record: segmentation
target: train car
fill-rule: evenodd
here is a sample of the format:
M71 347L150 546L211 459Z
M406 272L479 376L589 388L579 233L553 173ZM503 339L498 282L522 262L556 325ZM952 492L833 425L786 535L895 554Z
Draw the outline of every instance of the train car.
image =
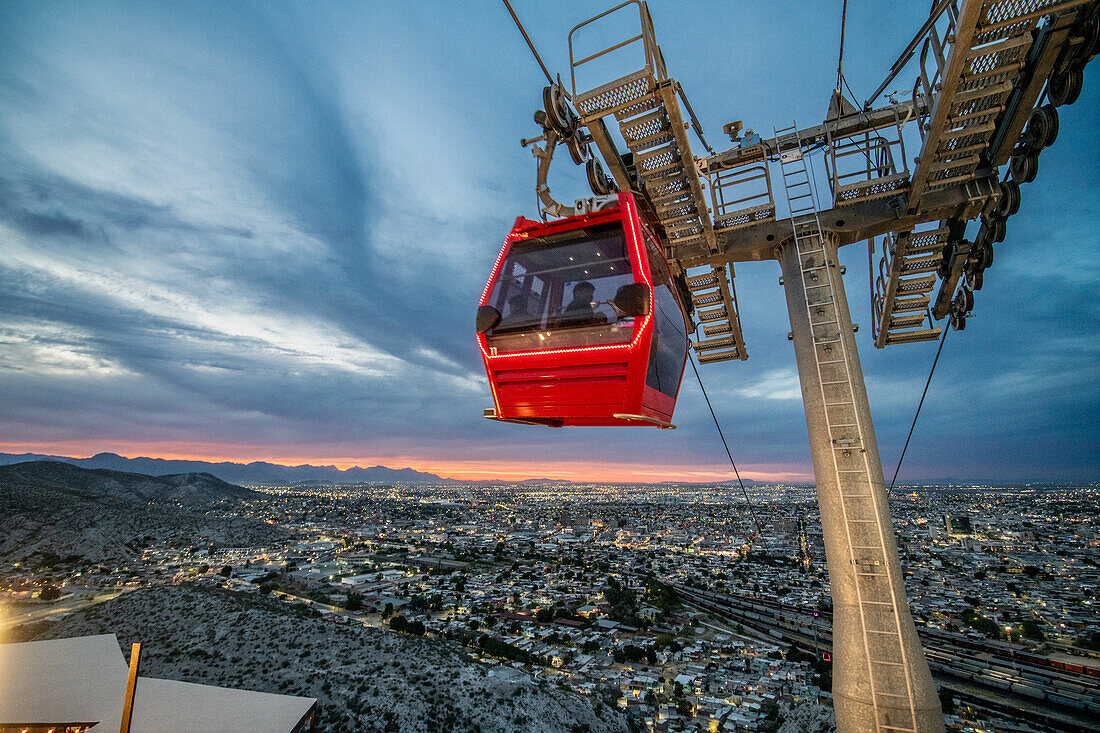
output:
M495 420L552 426L650 425L669 429L687 356L689 330L685 310L663 254L655 223L642 213L632 193L621 193L602 198L600 210L545 223L518 218L506 239L478 304L477 335L495 406L484 415Z

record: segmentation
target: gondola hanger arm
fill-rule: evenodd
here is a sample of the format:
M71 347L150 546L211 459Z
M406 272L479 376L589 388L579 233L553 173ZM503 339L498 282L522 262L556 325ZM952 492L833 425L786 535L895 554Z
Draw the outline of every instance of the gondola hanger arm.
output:
M549 167L553 157L554 151L560 139L556 131L547 129L544 136L546 143L545 149L535 144L532 149L533 154L539 162L537 177L536 192L543 205L543 212L553 217L568 217L576 214L575 208L571 206L566 206L555 200L551 194L547 181Z

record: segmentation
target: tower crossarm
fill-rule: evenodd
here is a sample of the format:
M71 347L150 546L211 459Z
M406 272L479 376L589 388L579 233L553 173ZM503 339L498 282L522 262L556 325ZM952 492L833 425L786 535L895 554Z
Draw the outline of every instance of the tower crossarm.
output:
M815 146L827 143L831 139L847 138L898 125L899 120L913 119L928 112L923 99L915 103L908 100L860 113L833 119L798 131L799 136L805 146ZM700 172L708 174L773 157L778 154L778 142L774 137L762 141L757 145L739 145L730 149L707 157L700 162Z
M822 210L819 214L823 227L837 236L840 245L848 245L891 232L909 231L924 223L956 218L967 220L978 217L991 198L997 195L998 183L996 175L990 175L944 187L925 196L920 212L913 214L906 212L898 196L868 199ZM719 254L714 256L701 255L683 260L684 267L717 262L739 262L773 260L776 243L788 235L792 224L790 218L761 220L745 227L718 232Z

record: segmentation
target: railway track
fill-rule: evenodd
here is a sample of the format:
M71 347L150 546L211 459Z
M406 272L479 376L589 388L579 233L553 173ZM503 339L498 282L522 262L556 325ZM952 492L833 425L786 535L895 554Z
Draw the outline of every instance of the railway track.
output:
M921 629L922 642L931 668L940 682L960 698L1000 712L1008 712L1040 724L1066 731L1095 731L1100 717L1100 675L1094 667L1068 663L1013 649L1005 644L986 644L935 630ZM673 583L677 591L690 602L761 633L808 650L831 651L831 613L768 600L710 593ZM1033 703L1029 709L1017 704L1023 698ZM991 693L983 698L975 689L987 690Z

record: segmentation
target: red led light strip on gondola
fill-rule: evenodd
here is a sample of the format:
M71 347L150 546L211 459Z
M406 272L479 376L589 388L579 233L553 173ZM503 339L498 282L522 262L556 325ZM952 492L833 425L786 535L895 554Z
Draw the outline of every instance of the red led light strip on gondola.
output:
M515 357L529 356L535 354L543 355L577 353L588 353L607 350L630 349L637 344L652 318L655 306L652 283L646 274L642 257L644 250L641 246L641 236L635 227L636 205L631 197L620 195L620 204L629 223L631 240L642 281L649 287L649 313L636 330L632 340L628 343L610 345L512 353L491 355L487 349L487 337L483 334L478 334L479 348L486 359L497 360ZM503 247L497 259L490 279L487 283L479 305L485 305L492 287L496 282L504 258L512 243L518 236L509 235L506 239L507 247Z

